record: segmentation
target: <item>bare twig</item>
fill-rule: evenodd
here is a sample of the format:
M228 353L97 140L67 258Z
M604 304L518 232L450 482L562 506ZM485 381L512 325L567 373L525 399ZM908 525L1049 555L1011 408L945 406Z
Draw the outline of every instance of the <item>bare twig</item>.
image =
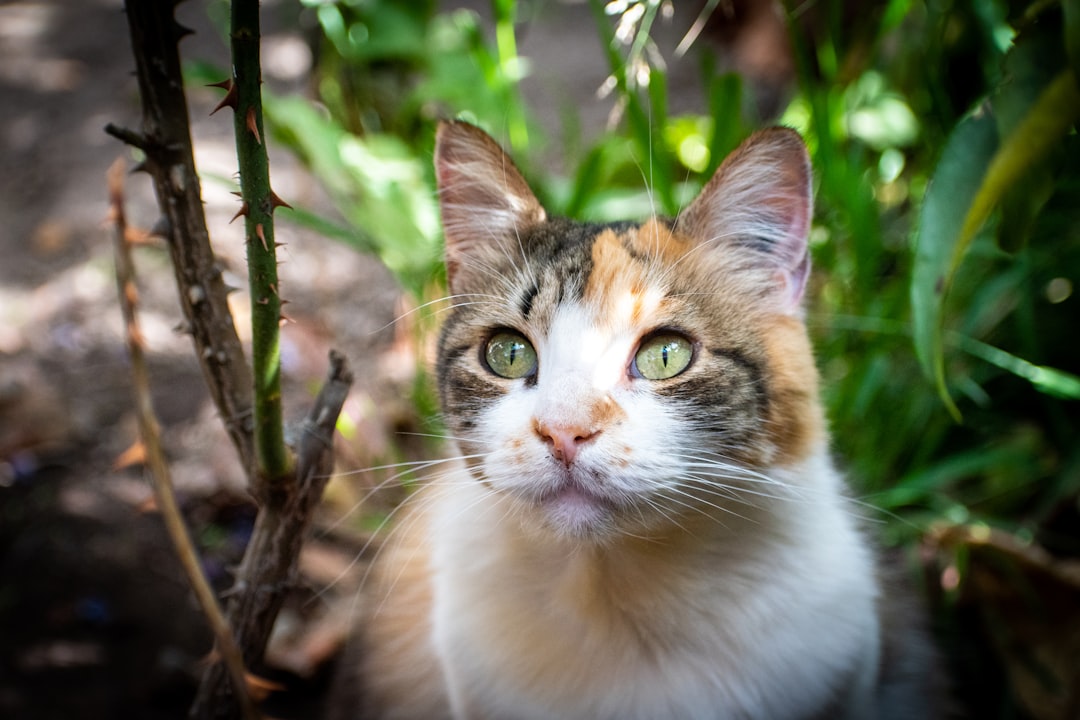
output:
M258 516L253 534L238 573L236 591L228 605L228 617L247 658L261 658L278 612L289 590L295 585L299 550L310 524L312 516L333 467L333 434L337 419L353 379L344 357L332 350L328 377L310 413L302 424L297 455L296 482L275 484ZM228 698L229 686L221 666L213 666L204 676L191 716L199 718L231 718Z
M123 192L124 160L118 159L110 168L107 176L112 220L114 225L115 262L119 298L126 329L126 340L130 358L137 419L157 506L175 550L198 602L209 623L217 642L217 647L238 695L243 716L253 720L260 716L247 690L242 656L223 613L207 580L176 501L169 470L161 446L159 425L152 406L148 375L144 353L144 342L137 316L137 291L124 210Z
M256 467L251 425L252 377L227 304L228 289L210 245L201 198L201 190L193 157L186 100L184 95L177 42L187 31L176 23L172 15L175 3L156 0L126 0L125 4L143 109L142 133L109 124L105 131L146 153L143 167L151 176L162 213L182 307L208 387L246 470Z

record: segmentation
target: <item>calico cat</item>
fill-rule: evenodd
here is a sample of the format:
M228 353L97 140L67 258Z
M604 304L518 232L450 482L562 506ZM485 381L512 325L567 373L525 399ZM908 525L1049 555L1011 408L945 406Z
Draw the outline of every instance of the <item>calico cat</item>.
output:
M448 282L453 301L438 344L438 382L446 423L462 454L463 468L439 476L417 495L380 562L360 647L359 693L352 717L617 720L677 718L817 719L934 718L938 713L932 655L906 605L892 600L830 457L816 370L800 307L810 266L806 245L812 209L810 162L799 135L781 127L757 132L728 157L694 202L675 218L591 225L548 216L511 161L490 137L470 125L455 121L439 127L435 159L445 234Z

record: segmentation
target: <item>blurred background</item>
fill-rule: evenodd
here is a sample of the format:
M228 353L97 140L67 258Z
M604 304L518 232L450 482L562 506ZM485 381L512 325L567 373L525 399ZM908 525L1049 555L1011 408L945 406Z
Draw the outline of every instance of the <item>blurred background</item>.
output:
M394 2L390 0L267 0L262 4L264 104L274 190L293 206L276 214L287 322L281 339L287 414L298 420L311 404L331 346L347 354L358 377L339 424L338 468L301 561L303 580L278 622L265 669L268 712L277 717L317 717L373 538L416 477L401 468L443 452L429 366L443 287L431 154L436 120L457 116L481 125L508 148L551 213L599 220L675 213L752 129L779 122L803 132L815 163L817 208L811 239L815 270L807 307L836 448L872 534L908 563L932 613L961 717L1080 719L1080 304L1073 289L1080 281L1080 91L1080 4L1071 0L822 0L783 4L757 0L565 2ZM141 117L126 22L119 0L42 0L0 3L0 716L18 718L184 717L211 641L168 545L137 455L128 363L113 275L104 175L117 156L134 166L139 157L102 132L107 121L138 128ZM212 581L225 590L255 516L242 472L211 404L181 320L166 248L149 236L135 249L154 396L178 493ZM210 116L222 93L206 86L228 76L227 1L187 0L176 13L195 33L181 42L196 155L212 240L232 286L245 286L242 228L235 224L236 159L229 110ZM126 181L129 222L150 229L158 217L149 180L139 173ZM241 337L247 339L248 296L242 288L230 297Z

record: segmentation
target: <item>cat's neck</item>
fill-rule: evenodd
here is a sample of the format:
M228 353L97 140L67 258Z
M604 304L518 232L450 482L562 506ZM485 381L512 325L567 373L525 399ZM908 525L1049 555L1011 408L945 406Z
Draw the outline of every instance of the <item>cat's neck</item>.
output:
M778 479L804 488L798 496L782 499L762 497L739 513L689 518L651 535L626 535L599 542L544 536L525 526L482 486L466 478L437 504L432 570L436 596L435 619L437 642L450 664L477 663L479 678L499 670L507 682L490 700L511 709L526 701L505 688L525 687L542 675L544 686L557 688L556 697L576 697L572 689L582 676L599 677L601 700L617 708L604 717L630 717L628 707L637 708L635 717L685 715L699 703L689 699L675 710L660 703L665 694L652 688L660 681L652 669L664 666L678 677L717 677L730 708L760 707L760 716L782 717L808 702L822 704L836 691L836 677L861 677L847 689L843 705L855 708L853 717L863 717L877 653L873 559L839 490L839 480L823 447L798 465L771 469ZM761 690L786 686L801 688L797 699ZM566 707L563 716L584 717L582 708ZM761 699L740 700L741 693L760 693ZM528 648L529 663L521 664L521 648ZM497 638L516 637L509 649Z

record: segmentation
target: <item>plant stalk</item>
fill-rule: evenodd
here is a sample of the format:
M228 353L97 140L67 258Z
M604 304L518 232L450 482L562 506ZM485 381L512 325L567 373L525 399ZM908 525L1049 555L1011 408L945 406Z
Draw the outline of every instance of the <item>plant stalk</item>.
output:
M233 0L231 7L231 47L236 99L234 122L239 167L242 205L245 210L245 237L251 298L255 452L260 483L288 477L291 463L284 440L280 369L280 337L281 303L272 212L280 202L271 190L261 102L260 25L258 0ZM265 488L254 488L261 500L265 495Z

